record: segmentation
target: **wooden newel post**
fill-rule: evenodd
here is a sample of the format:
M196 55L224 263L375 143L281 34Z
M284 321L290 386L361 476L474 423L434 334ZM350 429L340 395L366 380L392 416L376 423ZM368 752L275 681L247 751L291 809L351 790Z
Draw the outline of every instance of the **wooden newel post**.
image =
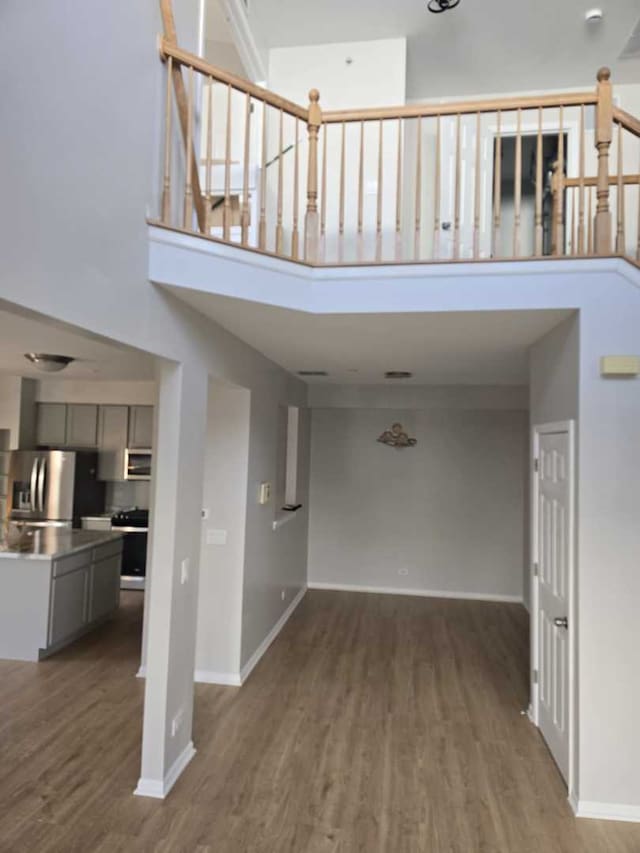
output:
M319 241L320 235L318 208L318 150L319 132L322 121L322 113L319 104L320 93L315 88L309 92L308 136L309 142L307 187L307 205L305 217L305 260L313 263L318 260Z
M612 254L611 216L609 201L609 149L612 141L613 125L613 111L612 88L610 80L611 73L609 68L601 68L598 72L595 145L598 153L597 194L597 204L594 227L595 235L595 254L600 255Z

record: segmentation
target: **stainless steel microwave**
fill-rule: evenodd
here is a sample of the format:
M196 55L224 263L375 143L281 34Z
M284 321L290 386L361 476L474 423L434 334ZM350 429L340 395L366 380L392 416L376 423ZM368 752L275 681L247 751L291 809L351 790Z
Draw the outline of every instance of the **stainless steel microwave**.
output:
M147 481L151 479L152 467L152 449L126 449L124 455L124 480L136 480Z

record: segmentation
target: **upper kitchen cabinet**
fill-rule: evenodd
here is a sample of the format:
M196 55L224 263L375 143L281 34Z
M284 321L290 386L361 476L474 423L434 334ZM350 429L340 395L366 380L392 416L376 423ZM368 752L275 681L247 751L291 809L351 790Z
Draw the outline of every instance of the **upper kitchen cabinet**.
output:
M128 441L129 407L125 405L100 405L98 419L98 446L99 450L98 477L101 480L113 481L122 480L124 476L124 453Z
M128 446L131 449L148 449L152 447L153 441L153 406L139 406L130 406L129 413Z
M65 444L70 447L89 447L93 448L97 446L98 405L90 404L68 404L67 408L66 427L66 439Z
M63 403L37 403L37 410L36 441L39 446L64 446L66 442L67 405Z

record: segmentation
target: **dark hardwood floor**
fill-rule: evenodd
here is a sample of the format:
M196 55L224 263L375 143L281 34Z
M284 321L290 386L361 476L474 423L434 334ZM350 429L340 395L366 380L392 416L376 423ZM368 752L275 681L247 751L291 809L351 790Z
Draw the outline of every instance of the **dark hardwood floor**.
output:
M640 849L640 826L574 819L561 778L535 729L520 713L527 703L528 624L525 610L515 605L311 591L242 689L197 685L195 732L197 755L164 803L131 796L138 778L143 683L137 679L142 610L139 593L126 593L118 619L40 665L0 661L0 850L4 853L72 853L156 851L160 853L450 853L637 853Z

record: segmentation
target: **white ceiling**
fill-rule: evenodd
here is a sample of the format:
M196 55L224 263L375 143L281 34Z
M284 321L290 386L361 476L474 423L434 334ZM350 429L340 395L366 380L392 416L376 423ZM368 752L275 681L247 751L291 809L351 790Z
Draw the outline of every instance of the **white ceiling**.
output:
M640 15L639 0L462 0L456 9L437 15L427 12L427 0L324 0L250 0L250 16L256 35L268 47L292 46L407 36L408 42L407 98L433 98L539 89L560 89L595 85L597 68L607 64L613 69L613 82L634 82L638 81L638 60L617 61ZM587 24L583 16L593 5L604 9L604 20L599 24Z
M302 370L327 370L330 377L308 380L315 383L352 384L382 384L386 370L408 370L413 372L412 384L528 384L528 348L538 339L572 312L556 310L530 311L332 315L314 315L180 288L174 293L292 373Z
M53 375L62 379L130 380L145 380L154 378L154 357L136 350L117 347L98 338L86 336L59 324L0 310L0 372L28 377L41 378ZM71 356L79 360L57 374L45 374L32 366L24 357L25 352L44 352Z

